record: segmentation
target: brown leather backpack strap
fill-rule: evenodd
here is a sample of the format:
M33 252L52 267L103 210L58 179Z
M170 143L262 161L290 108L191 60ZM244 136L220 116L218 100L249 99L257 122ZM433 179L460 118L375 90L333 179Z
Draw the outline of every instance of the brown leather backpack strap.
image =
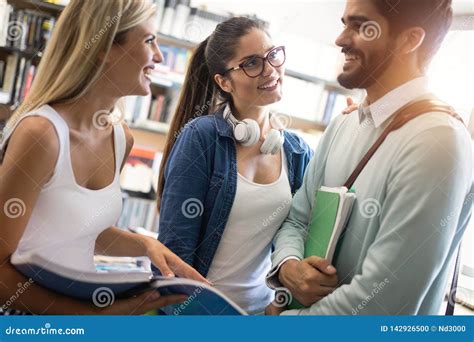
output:
M441 101L432 99L427 99L407 104L401 108L394 114L394 118L374 144L372 146L360 162L347 180L344 186L349 189L352 187L355 181L365 166L381 145L389 134L405 125L406 123L415 118L429 112L444 112L463 122L462 118L455 112L453 108Z

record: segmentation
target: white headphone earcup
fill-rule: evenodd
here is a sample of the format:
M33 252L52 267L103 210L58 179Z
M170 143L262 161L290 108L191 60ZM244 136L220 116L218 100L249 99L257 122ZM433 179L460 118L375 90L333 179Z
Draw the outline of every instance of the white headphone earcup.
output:
M245 126L245 139L241 140L237 139L237 126L234 131L234 135L236 138L242 145L243 146L247 147L252 146L258 142L260 138L260 128L257 122L251 119L244 119L242 123L239 125Z
M234 138L235 138L237 142L242 143L247 141L248 139L248 131L247 124L246 124L242 122L238 122L235 126L233 132L234 130Z
M284 138L283 134L279 131L274 129L271 129L262 145L260 149L261 153L266 154L277 154L280 150L284 143Z

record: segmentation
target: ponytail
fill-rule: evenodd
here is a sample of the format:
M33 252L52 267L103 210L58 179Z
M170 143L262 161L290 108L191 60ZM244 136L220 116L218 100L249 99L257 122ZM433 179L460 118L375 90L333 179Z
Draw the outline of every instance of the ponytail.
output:
M208 66L206 62L206 48L210 37L200 43L192 55L176 110L171 122L169 131L167 137L159 172L158 187L158 210L160 209L161 197L163 193L165 180L164 177L164 170L175 142L179 134L187 122L198 116L206 115L210 112L210 108L214 108L215 95L216 87Z
M221 103L232 101L231 95L222 90L214 81L214 74L224 74L227 68L226 63L234 57L238 48L240 39L252 29L260 29L268 34L264 25L258 21L243 17L234 17L217 25L213 33L197 47L191 59L175 113L171 122L161 163L158 184L158 210L160 210L161 200L165 184L164 173L171 151L179 134L187 122L198 116L206 115L215 110Z

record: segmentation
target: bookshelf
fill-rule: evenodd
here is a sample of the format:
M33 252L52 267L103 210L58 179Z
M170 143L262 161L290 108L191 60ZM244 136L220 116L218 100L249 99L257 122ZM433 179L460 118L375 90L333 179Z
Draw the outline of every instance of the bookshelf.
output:
M58 16L60 12L64 9L64 5L57 4L49 2L38 0L8 0L8 2L17 8L26 9L30 9L48 13L55 16Z
M142 112L142 118L138 123L133 116L129 117L128 123L135 133L144 132L140 136L140 141L155 146L163 141L159 136L167 134L171 117L170 113L166 113L167 119L160 121L148 120ZM166 97L172 93L176 97L184 81L184 69L182 65L178 72L163 69L152 77L152 98L162 95ZM313 113L297 116L275 109L280 113L291 117L291 128L304 131L323 131L332 117L329 106L334 106L334 103L330 104L326 102L319 106L319 117L307 117ZM312 75L287 69L285 78L290 78L311 84L319 85L322 91L342 96L351 96L358 97L358 93L345 89L332 80L328 80ZM178 49L179 53L183 54L182 59L185 58L187 63L192 52L196 48L197 43L184 39L174 37L168 34L158 33L157 38L160 47L168 51L167 56L176 57L174 49ZM8 0L8 3L17 9L38 11L56 18L65 6L45 2L38 0ZM27 59L33 65L37 64L43 55L41 50L28 48L24 49L2 46L0 50L0 55L11 54ZM0 121L4 121L8 118L19 99L14 103L0 103ZM173 112L173 103L168 103L166 111ZM307 101L312 101L314 97L310 97ZM145 137L151 139L145 142ZM158 146L161 150L164 146ZM184 58L184 51L187 51Z
M199 45L195 43L184 39L182 39L159 33L158 32L157 38L162 44L173 45L177 47L182 48L193 50Z
M124 205L122 215L116 226L124 228L136 226L143 226L152 231L157 232L156 194L154 189L162 151L164 147L172 115L184 80L186 68L191 55L201 38L195 37L192 41L157 32L158 43L166 60L157 67L152 75L151 93L150 97L126 97L127 114L125 118L131 129L135 140L135 144L121 178ZM319 107L319 119L311 111L298 116L288 112L276 110L277 112L290 117L290 128L299 130L309 135L322 134L333 114L328 112L330 94L344 97L354 93L341 87L335 81L329 81L319 77L287 69L285 81L291 90L291 80L296 87L302 85L306 91L304 105L318 97L310 92L314 88L328 95ZM31 80L34 76L34 71L41 59L46 40L39 44L0 44L0 60L17 59L12 76L14 86L9 93L5 91L3 79L0 85L0 108L0 128L24 97L26 88L24 84L28 70L32 71ZM36 13L50 19L54 26L55 21L65 6L34 0L6 0L14 9L23 13ZM151 188L145 192L133 190L134 185L148 187L151 183ZM299 102L302 97L299 89L295 88L294 99ZM226 20L219 16L208 29L212 31L218 20ZM314 111L318 107L315 102L310 106ZM11 94L10 101L1 101ZM207 20L209 12L203 11ZM336 99L332 98L332 107ZM139 157L146 154L146 158ZM147 166L150 170L144 171ZM146 175L142 173L150 171Z
M27 49L25 50L14 47L10 47L2 46L1 45L0 50L6 53L16 54L27 57L28 58L36 58L40 59L42 56L42 51L36 51L32 49Z

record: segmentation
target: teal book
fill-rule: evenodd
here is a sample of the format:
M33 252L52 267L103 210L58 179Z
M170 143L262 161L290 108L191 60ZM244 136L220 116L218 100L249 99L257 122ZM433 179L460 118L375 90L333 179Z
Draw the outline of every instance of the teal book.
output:
M316 192L310 221L308 227L308 232L305 243L304 257L317 256L332 261L338 241L349 219L356 196L353 190L349 190L345 187L340 187L332 188L323 186ZM289 306L290 309L299 309L304 307L294 299Z

